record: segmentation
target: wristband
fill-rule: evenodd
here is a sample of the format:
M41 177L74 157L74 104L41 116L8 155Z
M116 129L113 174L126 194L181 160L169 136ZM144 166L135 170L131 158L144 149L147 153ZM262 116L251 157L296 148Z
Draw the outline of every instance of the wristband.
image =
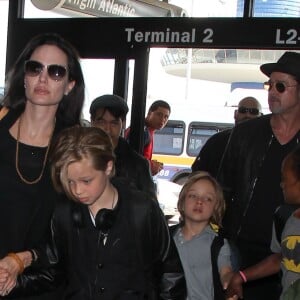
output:
M247 278L245 274L243 273L245 272L239 271L239 273L244 283L248 282L247 281Z
M31 249L27 250L31 253L32 258L32 262L35 262L37 259L37 255L35 250Z
M13 258L16 262L18 264L19 268L18 274L21 274L24 270L25 267L23 262L16 253L10 252L12 253L8 253L7 256Z

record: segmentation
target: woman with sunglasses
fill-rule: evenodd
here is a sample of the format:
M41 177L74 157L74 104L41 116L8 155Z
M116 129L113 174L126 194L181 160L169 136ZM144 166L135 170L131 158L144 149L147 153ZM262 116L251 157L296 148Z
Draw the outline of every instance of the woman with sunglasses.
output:
M13 278L25 268L35 256L34 251L30 257L20 257L16 252L32 248L46 240L52 213L59 196L52 186L48 163L48 154L51 143L58 132L67 127L80 123L80 117L84 100L84 81L77 51L66 41L58 35L49 33L35 36L27 45L19 57L8 75L6 94L3 101L4 109L9 112L0 120L0 188L1 192L0 203L0 274L6 274L6 280L0 281L0 289L3 295L9 292L14 284ZM59 298L55 293L37 297L42 300Z

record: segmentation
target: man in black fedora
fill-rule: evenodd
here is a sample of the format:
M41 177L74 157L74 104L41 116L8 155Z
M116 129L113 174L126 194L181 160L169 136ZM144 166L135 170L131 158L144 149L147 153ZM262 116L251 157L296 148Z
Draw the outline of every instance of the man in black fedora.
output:
M223 223L226 236L234 241L239 253L240 263L239 270L243 271L243 269L255 264L269 255L272 230L273 215L276 208L285 201L280 187L281 177L281 164L284 157L298 144L300 125L300 53L292 52L285 52L276 63L269 63L261 65L260 70L270 78L264 85L268 92L268 102L271 113L235 126L221 167L218 179L223 186L227 204L226 212ZM279 274L255 281L248 282L242 271L242 279L245 283L243 287L244 300L279 299L280 291L280 281Z
M154 183L151 175L148 161L142 156L132 149L125 139L121 135L123 127L124 129L126 116L128 112L128 106L124 99L119 96L111 94L106 94L94 99L90 107L90 112L91 126L97 127L102 129L111 137L114 148L114 152L116 156L115 169L116 176L126 179L130 185L151 195L156 201L156 192Z

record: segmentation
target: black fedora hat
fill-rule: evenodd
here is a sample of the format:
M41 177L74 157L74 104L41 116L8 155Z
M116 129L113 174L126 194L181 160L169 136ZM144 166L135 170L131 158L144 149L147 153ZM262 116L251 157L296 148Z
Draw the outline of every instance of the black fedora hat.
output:
M124 116L128 113L128 107L126 102L122 97L115 95L111 94L107 94L96 98L92 102L89 110L91 115L95 114L97 109L102 108L108 108L114 110Z
M298 80L300 81L300 53L292 52L285 52L279 59L276 63L270 63L264 64L260 66L260 70L266 75L270 78L271 73L274 72L279 72L286 73L292 75Z

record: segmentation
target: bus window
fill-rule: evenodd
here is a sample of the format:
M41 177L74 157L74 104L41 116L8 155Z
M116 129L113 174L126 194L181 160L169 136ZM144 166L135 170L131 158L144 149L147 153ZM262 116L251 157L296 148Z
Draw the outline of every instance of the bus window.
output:
M217 133L216 129L198 128L194 125L192 125L194 124L190 125L188 141L187 146L187 154L191 156L196 156L209 138L213 134Z
M196 157L206 142L211 136L220 131L231 127L230 124L224 124L220 123L220 124L217 123L213 124L209 123L191 122L189 126L186 151L189 156L193 156Z
M169 120L165 128L159 131L156 131L154 137L154 150L152 159L155 159L164 163L164 169L160 171L156 177L159 179L165 179L181 185L185 182L191 171L191 166L199 152L209 138L216 133L225 129L232 128L234 124L227 123L201 122L191 121L188 125L188 130L185 130L185 121L181 121Z
M161 130L155 132L153 152L159 154L178 155L182 154L184 145L185 125L183 121L179 121L169 120L166 126Z

